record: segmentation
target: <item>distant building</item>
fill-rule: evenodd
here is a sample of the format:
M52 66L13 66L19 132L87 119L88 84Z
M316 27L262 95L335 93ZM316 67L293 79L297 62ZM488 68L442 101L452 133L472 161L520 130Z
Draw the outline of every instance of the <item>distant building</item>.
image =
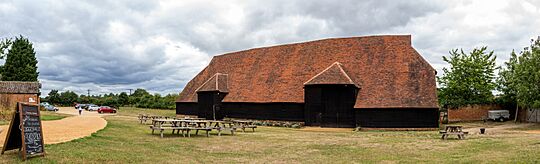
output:
M40 90L41 84L38 82L32 82L10 81L0 81L0 119L11 119L11 114L15 111L17 103L18 102L34 103L37 104L39 103L39 97L38 95Z
M273 120L305 121L306 125L329 127L353 127L357 126L375 128L431 128L438 127L438 111L435 76L436 72L411 45L411 36L373 36L329 39L259 48L225 54L213 57L209 65L205 68L186 85L176 102L176 114L195 115L209 119L220 119L224 117Z

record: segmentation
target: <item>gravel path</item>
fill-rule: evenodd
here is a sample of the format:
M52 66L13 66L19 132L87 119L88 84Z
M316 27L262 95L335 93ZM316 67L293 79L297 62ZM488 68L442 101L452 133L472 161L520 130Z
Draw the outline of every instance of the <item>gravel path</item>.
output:
M106 120L101 117L112 114L99 114L96 112L83 111L83 114L79 116L78 111L71 107L60 107L58 112L66 114L75 115L60 120L46 121L42 121L43 127L43 133L45 144L52 144L70 141L76 139L88 136L97 131L104 128L107 124ZM4 141L6 137L9 125L0 126L3 131L0 134L0 147L3 146Z

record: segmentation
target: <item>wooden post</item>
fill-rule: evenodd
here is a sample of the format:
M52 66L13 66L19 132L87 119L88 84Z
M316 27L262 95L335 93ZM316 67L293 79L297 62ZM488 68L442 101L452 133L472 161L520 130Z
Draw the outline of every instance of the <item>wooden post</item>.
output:
M518 115L519 107L516 101L516 107L515 118L514 122L516 123L518 118Z

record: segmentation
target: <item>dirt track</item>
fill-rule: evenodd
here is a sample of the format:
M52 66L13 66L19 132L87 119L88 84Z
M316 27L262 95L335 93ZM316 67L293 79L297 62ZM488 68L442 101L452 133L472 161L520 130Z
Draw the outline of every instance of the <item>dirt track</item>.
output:
M519 128L523 128L535 125L532 123L522 123L516 124L512 123L508 123L506 124L498 125L491 127L484 127L488 133L508 132L514 133L519 132L529 133L529 131L511 130L514 129ZM472 127L470 128L465 128L464 131L467 131L471 133L469 134L479 134L480 132L480 128L483 128L481 127ZM530 133L534 134L534 130L530 132Z
M96 112L83 111L83 115L79 116L78 111L71 107L61 107L58 112L61 113L74 115L60 120L48 121L42 121L43 125L43 132L44 140L45 144L52 144L70 141L76 139L88 136L93 133L105 127L108 123L101 117L109 114L99 114ZM4 141L6 137L9 125L0 126L1 131L0 135L0 147L3 146Z

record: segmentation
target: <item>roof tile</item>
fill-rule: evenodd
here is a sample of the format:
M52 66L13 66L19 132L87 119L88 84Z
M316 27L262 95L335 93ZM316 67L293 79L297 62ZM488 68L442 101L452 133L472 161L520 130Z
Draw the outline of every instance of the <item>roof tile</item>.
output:
M334 63L339 62L342 68L353 82L361 88L358 93L355 108L433 108L438 106L436 91L435 71L411 45L411 39L409 35L401 36L375 36L329 39L268 47L258 48L215 56L207 67L205 68L188 83L180 94L176 102L197 102L197 90L217 73L228 74L227 88L229 92L222 102L285 102L304 103L304 83L318 74L323 70ZM343 82L343 79L327 80Z

